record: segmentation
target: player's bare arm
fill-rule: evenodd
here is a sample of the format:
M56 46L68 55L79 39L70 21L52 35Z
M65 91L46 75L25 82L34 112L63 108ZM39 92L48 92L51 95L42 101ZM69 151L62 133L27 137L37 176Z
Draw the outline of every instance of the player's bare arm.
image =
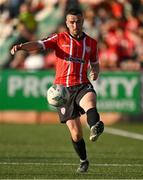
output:
M34 51L38 51L42 49L43 49L43 48L42 44L38 41L32 41L34 42L29 42L21 44L15 45L12 47L11 51L10 51L13 56L17 51L22 50L29 52Z
M95 62L97 63L91 63L90 66L90 74L89 75L91 80L97 80L100 70L99 62Z

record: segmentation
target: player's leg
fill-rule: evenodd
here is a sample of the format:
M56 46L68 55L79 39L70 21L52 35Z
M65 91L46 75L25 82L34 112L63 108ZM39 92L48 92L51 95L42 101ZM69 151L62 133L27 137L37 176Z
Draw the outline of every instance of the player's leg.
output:
M72 143L74 148L80 159L80 164L77 170L77 172L86 172L88 168L89 164L88 159L87 161L86 147L83 137L83 135L81 123L79 119L80 118L76 118L76 119L73 120L73 119L67 121L66 123L70 132L72 140Z
M95 141L104 130L104 125L102 121L100 121L100 117L98 112L96 108L96 94L93 92L87 92L81 99L79 103L79 105L83 108L87 115L87 122L90 128L90 135L89 139L92 141Z

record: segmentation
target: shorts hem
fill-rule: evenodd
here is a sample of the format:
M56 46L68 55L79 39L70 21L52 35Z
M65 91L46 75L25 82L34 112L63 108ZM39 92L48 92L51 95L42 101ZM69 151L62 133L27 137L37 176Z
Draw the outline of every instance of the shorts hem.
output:
M72 119L73 121L76 117L77 118L81 116L79 115L77 116L76 116L69 118L65 120L60 121L60 123L65 124L67 121Z

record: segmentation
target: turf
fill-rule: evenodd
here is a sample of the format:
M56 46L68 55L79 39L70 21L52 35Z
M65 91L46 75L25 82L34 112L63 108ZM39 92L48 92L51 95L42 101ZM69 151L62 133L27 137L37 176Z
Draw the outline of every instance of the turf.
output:
M143 141L110 134L104 133L96 143L93 143L88 140L89 132L87 127L83 127L85 140L87 145L87 149L90 162L90 167L88 173L81 174L77 174L76 171L79 162L78 158L73 149L69 133L65 125L58 124L54 125L49 124L41 125L39 124L31 125L0 124L0 179L143 179ZM116 124L111 127L113 127L122 129L134 132L143 134L143 124L131 124L125 123L123 124Z

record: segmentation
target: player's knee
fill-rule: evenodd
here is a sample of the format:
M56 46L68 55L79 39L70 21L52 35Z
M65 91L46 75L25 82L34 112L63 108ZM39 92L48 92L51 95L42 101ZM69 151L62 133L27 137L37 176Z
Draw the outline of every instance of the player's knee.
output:
M74 142L77 142L82 139L82 134L81 133L76 131L77 132L73 132L72 134L72 138Z
M95 106L96 106L96 97L95 93L91 92L88 92L88 93L84 95L82 99L80 100L80 104L79 105L83 108L86 113L90 107L90 109Z
M87 112L86 115L87 113L87 123L88 123L90 127L96 124L96 121L97 123L100 119L100 117L98 112L96 108L97 107L92 107L94 108L90 108Z

